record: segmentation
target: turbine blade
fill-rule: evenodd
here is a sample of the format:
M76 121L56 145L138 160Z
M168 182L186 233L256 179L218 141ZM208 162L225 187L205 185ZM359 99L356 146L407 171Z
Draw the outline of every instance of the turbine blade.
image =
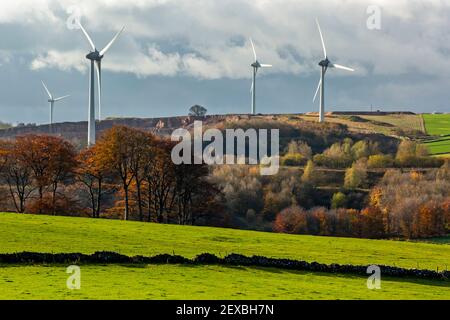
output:
M250 41L252 48L254 56L255 62L257 61L257 57L255 48L254 44L252 40L252 38L250 38Z
M50 99L53 100L53 97L45 84L41 79L42 84Z
M253 93L253 80L252 82L250 92Z
M264 68L270 68L273 66L269 64L261 64L261 67Z
M318 85L318 86L315 93L313 100L314 103L316 99L316 98L320 88L321 88L322 82L322 81L320 78Z
M327 53L324 40L320 25L318 20L316 18L316 21L319 32L322 44L324 56L324 58L327 58Z
M105 48L100 51L100 54L101 56L105 54L110 48L119 36L123 31L125 28L125 26L122 27L122 28L113 38L105 47Z
M68 97L70 97L70 95L67 95L54 99L55 102L58 101L62 100Z
M79 22L79 26L89 43L93 51L95 51L96 50L95 45L91 38L87 32L81 24L81 22Z
M337 64L331 64L330 66L331 68L335 68L349 71L354 72L355 70L351 68L347 67Z
M102 87L101 68L101 61L96 61L96 67L98 83L98 96L99 114L99 120L101 120L101 105Z

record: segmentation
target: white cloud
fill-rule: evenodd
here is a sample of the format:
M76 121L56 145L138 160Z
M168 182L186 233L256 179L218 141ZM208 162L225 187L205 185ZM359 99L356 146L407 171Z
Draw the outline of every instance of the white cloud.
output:
M3 1L0 5L0 23L24 25L33 33L33 25L48 26L48 35L36 33L36 37L52 37L52 46L28 48L30 52L38 53L31 64L33 70L47 68L84 71L86 66L83 49L87 47L81 35L73 30L60 31L68 17L65 9L75 4L80 7L83 14L82 20L95 40L101 38L104 44L121 25L126 24L126 31L105 59L104 68L116 72L133 73L140 77L156 75L168 76L185 75L207 79L251 77L250 65L252 56L247 38L253 36L260 60L274 65L273 70L264 70L264 74L273 73L308 75L317 71L317 63L321 57L320 43L314 20L315 16L320 19L330 57L338 63L357 67L357 75L366 75L372 72L377 75L425 74L450 73L450 65L447 56L450 51L450 35L446 34L450 27L450 1L430 0L311 0L307 1L289 0L270 1L266 0L102 0L98 1L50 0L23 0L16 2ZM382 12L382 30L370 31L366 29L367 5L380 5ZM335 72L334 76L347 76L347 73ZM74 40L67 43L69 37Z
M34 59L31 63L31 70L38 70L46 68L56 68L61 70L66 71L76 70L80 72L85 72L87 66L86 59L82 59L84 53L80 51L71 51L61 52L53 50L49 50L45 55L40 55Z

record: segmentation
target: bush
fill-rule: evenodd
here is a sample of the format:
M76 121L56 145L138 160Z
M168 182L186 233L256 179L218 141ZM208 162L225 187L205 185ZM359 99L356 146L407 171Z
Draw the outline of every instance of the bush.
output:
M274 225L274 231L282 233L299 234L305 234L308 232L307 223L307 214L303 208L297 206L293 206L282 211L277 215Z
M367 163L368 168L388 168L393 167L394 163L394 159L391 155L377 154L378 155L373 155L369 156Z
M296 153L289 153L287 154L281 158L281 165L286 166L302 166L306 164L308 159L303 156L302 154Z
M341 208L345 208L347 204L347 200L346 195L341 192L338 192L333 195L331 203L331 207L334 209Z
M289 143L288 148L288 154L299 154L303 156L303 157L307 159L311 159L312 155L312 150L311 148L306 142L302 141L297 141L293 140Z
M400 167L439 167L444 164L445 160L438 158L428 156L428 150L425 146L412 141L405 140L400 143L396 156L395 161L396 165Z
M355 189L361 187L362 187L366 184L367 178L367 169L366 164L362 161L358 161L353 164L351 168L347 169L345 175L345 182L344 184L345 188L351 189Z

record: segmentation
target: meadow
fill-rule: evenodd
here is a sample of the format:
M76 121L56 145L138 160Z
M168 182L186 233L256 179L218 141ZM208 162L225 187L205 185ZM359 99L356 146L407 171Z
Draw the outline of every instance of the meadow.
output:
M355 115L359 121L355 121L351 116L343 115L331 115L327 116L327 122L334 123L339 123L348 126L349 130L352 131L368 133L378 133L388 135L392 135L399 136L399 129L408 134L412 134L423 133L424 131L423 121L420 115L410 114L390 114L388 115ZM301 118L308 121L317 121L317 116L309 115L303 115Z
M111 251L128 255L153 255L163 253L176 254L191 258L201 253L210 253L222 256L232 253L238 253L246 255L260 255L269 257L298 259L311 262L367 265L372 264L388 265L407 268L435 269L446 270L450 261L450 245L401 241L358 239L294 235L205 227L171 225L99 219L2 213L0 217L0 252L7 253L26 251L55 253L66 252L92 253L96 251Z
M159 253L173 253L189 257L206 252L222 255L233 253L282 257L327 263L354 264L383 264L412 268L445 269L450 259L450 244L442 244L396 241L322 237L279 234L215 228L169 225L86 218L0 213L0 252L5 253L26 251L41 252L74 252L91 253L105 250L130 255L153 255ZM81 290L70 290L66 289L66 265L0 265L0 299L400 299L450 299L450 283L443 281L433 281L410 279L382 278L382 290L368 290L366 285L367 277L292 271L277 269L221 266L155 265L81 265Z
M436 155L441 155L450 154L450 114L424 114L423 117L427 134L438 137L438 138L426 142L425 144L428 148L431 154Z
M404 279L382 278L381 290L369 290L366 285L367 277L303 272L261 268L210 266L164 265L133 266L129 265L81 265L81 290L68 290L66 286L66 266L56 265L48 266L0 266L0 299L159 299L218 299L222 300L259 299L269 300L286 299L290 300L315 299L450 299L450 283L446 282Z

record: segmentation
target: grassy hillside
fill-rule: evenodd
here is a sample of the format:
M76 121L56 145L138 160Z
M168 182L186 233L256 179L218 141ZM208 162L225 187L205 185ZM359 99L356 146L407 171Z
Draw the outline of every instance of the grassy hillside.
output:
M355 264L363 265L376 264L392 265L408 268L446 269L450 261L450 245L408 242L305 236L290 235L215 228L166 225L110 220L96 220L88 218L79 218L7 214L0 214L0 252L32 251L39 252L73 252L92 253L96 251L107 250L129 255L153 255L159 253L174 253L188 257L192 257L200 253L208 252L223 256L230 253L239 253L247 255L262 255L272 257L284 257L324 263Z
M367 290L366 277L348 276L258 268L208 266L164 265L135 267L137 266L115 265L102 266L86 265L81 267L81 290L66 290L66 266L16 266L0 267L0 299L40 299L44 297L48 299L271 299L437 299L450 299L450 283L444 282L382 278L381 290Z
M427 133L431 135L450 135L450 114L424 114L423 116Z
M352 131L368 133L379 133L387 135L398 135L399 129L406 133L416 134L418 132L424 132L422 120L420 115L406 114L391 114L389 115L361 115L353 117L345 115L329 115L325 118L327 122L344 124ZM304 120L313 121L317 121L317 115L305 115L301 117Z
M382 276L382 290L367 290L366 277L292 271L278 269L214 266L166 265L81 265L81 290L72 291L66 288L66 265L0 265L0 299L450 299L450 282L387 278ZM274 257L284 257L329 263L374 264L387 264L405 267L445 268L450 260L450 245L406 242L300 236L214 228L181 226L80 218L9 214L3 212L0 216L0 252L34 251L39 252L76 252L91 253L98 250L108 250L131 255L152 255L158 253L174 253L189 257L205 252L224 255L231 252L249 255L262 255Z
M424 114L423 117L427 134L435 136L440 136L440 138L426 142L426 146L427 146L431 154L440 155L450 153L450 114Z

